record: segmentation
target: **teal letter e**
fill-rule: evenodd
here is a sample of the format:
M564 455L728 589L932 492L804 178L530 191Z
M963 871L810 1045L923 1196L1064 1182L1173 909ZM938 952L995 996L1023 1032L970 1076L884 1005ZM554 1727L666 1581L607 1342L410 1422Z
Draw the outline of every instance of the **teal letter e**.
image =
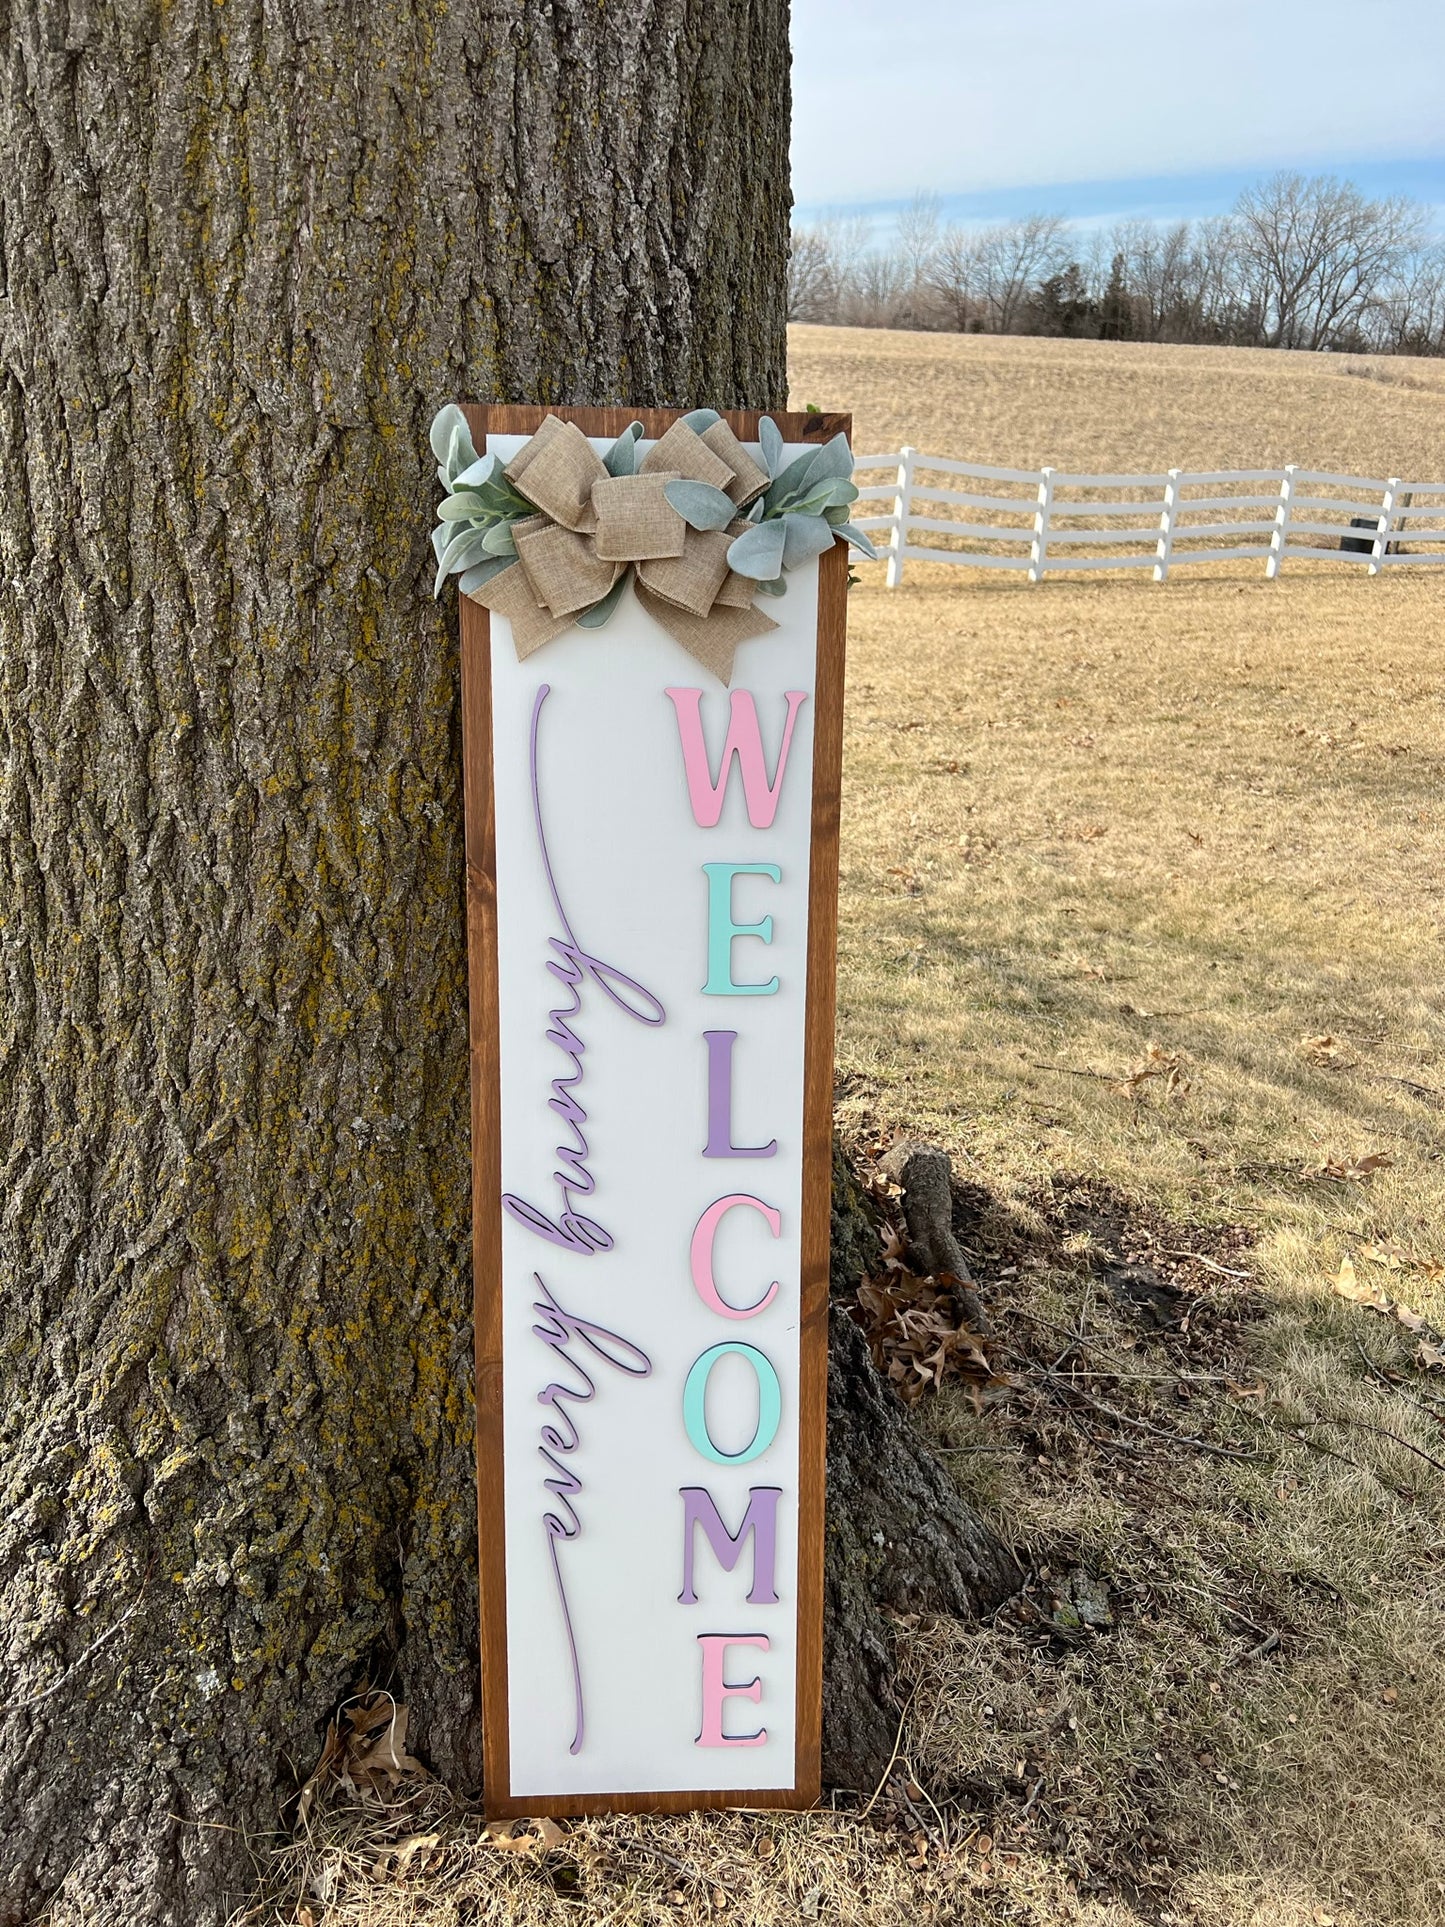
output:
M738 984L732 980L731 949L734 938L751 935L768 944L773 940L773 922L770 915L753 924L734 922L732 906L733 879L740 874L759 874L781 883L780 867L770 863L741 863L709 862L702 865L708 882L708 974L703 993L714 995L770 995L780 988L777 976L765 983Z

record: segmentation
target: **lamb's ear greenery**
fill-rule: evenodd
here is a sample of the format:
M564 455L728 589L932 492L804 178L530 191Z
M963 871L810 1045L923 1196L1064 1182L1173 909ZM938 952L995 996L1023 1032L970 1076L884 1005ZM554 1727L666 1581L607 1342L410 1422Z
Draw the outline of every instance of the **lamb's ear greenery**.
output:
M612 477L625 477L635 474L637 463L636 449L643 432L643 423L634 420L622 433L603 457L604 466Z
M459 578L459 586L462 592L470 594L512 564L512 557L488 557L481 562L467 569Z
M608 622L618 606L627 581L630 570L624 570L607 594L576 617L577 625L587 628L600 628Z
M431 539L438 564L435 593L439 595L447 575L459 574L468 593L513 562L516 554L512 525L535 510L508 480L495 453L478 458L462 409L451 403L438 412L431 425L430 443L438 459L438 475L447 493L437 510L438 526Z
M430 445L439 465L438 476L444 487L450 490L457 476L478 460L463 411L455 404L447 404L434 417L430 430Z
M834 539L833 528L820 516L789 514L780 519L784 533L783 560L784 571L797 567L831 547Z
M781 432L770 416L759 421L758 444L771 480L766 492L741 515L748 525L730 544L727 557L734 571L755 581L757 593L776 597L786 592L786 572L825 552L837 538L874 560L878 554L870 538L848 518L859 492L852 482L852 454L842 433L789 459ZM431 540L437 563L436 594L449 575L458 575L463 592L471 593L513 563L516 556L514 525L537 511L509 480L497 455L477 456L463 410L448 403L430 424L430 443L445 494ZM739 511L724 491L688 479L667 484L666 498L692 529L723 530L739 521ZM635 420L614 442L602 459L609 475L634 475L643 426ZM609 593L576 618L581 627L602 627L619 606L626 572ZM722 418L715 409L698 409L681 418L700 435Z
M723 491L709 484L681 478L665 485L664 494L667 501L694 530L719 530L727 527L737 514L736 506Z
M849 521L835 526L834 534L873 561L878 559L877 549L869 536Z
M771 581L782 573L786 533L781 521L764 521L749 528L735 538L728 550L728 563L735 573L760 581Z

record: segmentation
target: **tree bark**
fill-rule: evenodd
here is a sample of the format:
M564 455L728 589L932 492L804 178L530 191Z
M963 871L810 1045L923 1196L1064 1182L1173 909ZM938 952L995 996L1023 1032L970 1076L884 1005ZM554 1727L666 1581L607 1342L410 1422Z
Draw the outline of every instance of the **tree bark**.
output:
M832 1226L827 1529L825 1550L824 1711L823 1760L825 1783L870 1794L886 1770L897 1739L901 1709L894 1687L894 1615L913 1613L975 1619L1017 1591L1021 1575L1010 1551L972 1511L895 1393L874 1367L866 1339L847 1309L862 1276L877 1264L878 1239L860 1190L835 1146ZM911 1146L920 1195L904 1194L907 1223L922 1225L930 1207L937 1208L939 1153ZM946 1235L935 1221L934 1238Z
M218 1923L250 1885L250 1849L314 1759L331 1706L367 1666L400 1681L434 1767L465 1786L478 1780L463 885L454 620L431 606L429 416L448 398L777 406L785 399L787 0L225 0L0 0L0 435L0 959L5 1076L0 1084L0 1597L0 1921Z

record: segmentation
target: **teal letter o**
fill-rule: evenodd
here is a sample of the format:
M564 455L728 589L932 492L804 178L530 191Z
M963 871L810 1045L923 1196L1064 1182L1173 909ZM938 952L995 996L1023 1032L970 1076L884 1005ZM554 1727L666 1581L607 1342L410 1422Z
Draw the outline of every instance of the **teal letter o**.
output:
M759 1457L774 1442L781 1420L781 1391L776 1371L766 1356L754 1346L739 1342L721 1342L700 1355L689 1372L683 1394L684 1423L690 1442L703 1457L718 1465L744 1465ZM746 1358L753 1367L758 1384L758 1418L755 1433L748 1445L734 1455L721 1452L714 1446L707 1429L705 1403L707 1386L713 1366L728 1353Z

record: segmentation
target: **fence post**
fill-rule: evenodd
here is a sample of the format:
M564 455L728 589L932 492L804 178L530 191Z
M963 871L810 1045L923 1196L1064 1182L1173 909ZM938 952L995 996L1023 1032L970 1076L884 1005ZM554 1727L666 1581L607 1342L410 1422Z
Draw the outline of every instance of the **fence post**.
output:
M1280 572L1288 539L1296 465L1285 465L1282 478L1279 503L1275 515L1275 526L1271 534L1269 555L1266 566L1266 579L1276 579Z
M1177 516L1178 500L1181 470L1171 469L1168 474L1160 520L1153 580L1164 583L1168 575L1175 521Z
M1379 573L1386 550L1393 520L1400 478L1389 478L1383 494L1380 515L1367 573L1373 576Z
M1045 569L1054 475L1052 467L1044 467L1041 471L1027 579L1032 583L1041 579Z
M913 465L916 451L913 447L905 445L900 451L900 460L897 472L892 537L885 581L888 588L892 589L900 585L904 564L903 552L907 539L907 526L911 511Z

